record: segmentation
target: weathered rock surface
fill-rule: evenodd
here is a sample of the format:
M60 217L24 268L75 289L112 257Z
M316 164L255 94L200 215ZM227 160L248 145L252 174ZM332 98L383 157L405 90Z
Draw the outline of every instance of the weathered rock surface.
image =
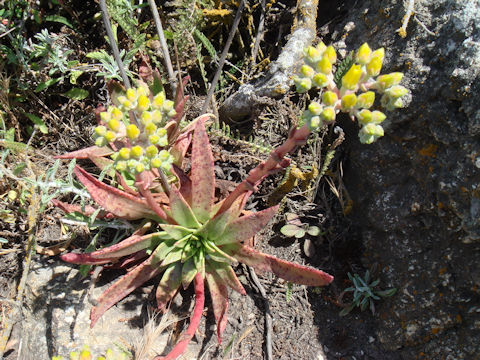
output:
M385 46L387 55L384 71L401 71L405 73L405 82L412 92L412 99L408 108L389 114L385 124L386 136L370 147L357 142L352 126L350 137L350 161L344 174L347 187L355 203L353 217L359 226L364 250L363 261L366 268L376 261L383 269L383 284L398 287L398 292L376 318L376 333L383 349L400 358L455 359L472 359L480 353L480 266L478 260L480 244L480 47L480 1L464 0L416 0L414 4L414 13L408 25L406 38L402 38L394 31L401 26L407 1L364 1L358 3L336 29L332 39L350 51L366 41L373 47Z

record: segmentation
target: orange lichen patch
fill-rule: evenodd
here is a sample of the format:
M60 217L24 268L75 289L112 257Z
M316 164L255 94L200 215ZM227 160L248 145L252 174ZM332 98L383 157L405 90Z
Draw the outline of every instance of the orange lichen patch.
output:
M422 156L434 158L436 157L436 154L435 154L438 147L438 146L433 144L429 144L421 149L417 152Z
M462 323L463 319L462 321L462 318L460 314L457 314L456 317L456 322L458 323Z
M460 189L463 193L467 193L468 191L468 189L466 187L462 186L461 185Z
M431 166L430 165L428 169L430 174L431 173L433 172L433 167Z
M442 275L447 272L447 268L445 267L441 268L439 271L440 275Z
M433 328L432 329L432 333L435 335L439 333L442 329L443 328L435 327Z
M438 202L437 205L438 209L444 209L445 207L443 203L442 202Z

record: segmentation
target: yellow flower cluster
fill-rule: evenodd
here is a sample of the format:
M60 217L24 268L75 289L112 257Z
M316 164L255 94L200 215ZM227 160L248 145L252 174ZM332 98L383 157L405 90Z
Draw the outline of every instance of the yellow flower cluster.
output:
M381 105L389 111L403 106L402 97L408 93L407 89L399 84L404 75L398 72L384 75L380 75L385 54L384 48L380 48L372 51L366 42L360 46L355 55L355 61L343 75L337 86L334 80L334 71L333 67L337 59L335 51L332 46L328 47L322 42L315 47L311 46L304 50L304 65L300 67L299 75L294 77L294 82L299 93L304 93L315 87L322 90L321 102L312 102L304 112L301 117L302 122L307 124L312 130L326 124L334 123L337 114L341 111L349 114L352 119L356 118L361 128L359 136L361 142L370 144L385 134L381 125L387 116L382 112L369 110L375 103L375 90L382 95Z
M154 168L160 168L166 171L170 170L173 159L167 150L161 149L168 145L167 130L163 127L171 117L176 115L173 101L167 100L163 91L153 96L148 88L142 86L128 89L124 95L118 96L117 100L118 106L110 106L106 112L99 113L102 124L96 127L94 137L96 146L105 146L117 140L121 141L126 145L111 155L115 162L114 165L116 170L137 173ZM133 117L138 118L138 123L130 123L130 112L134 113Z

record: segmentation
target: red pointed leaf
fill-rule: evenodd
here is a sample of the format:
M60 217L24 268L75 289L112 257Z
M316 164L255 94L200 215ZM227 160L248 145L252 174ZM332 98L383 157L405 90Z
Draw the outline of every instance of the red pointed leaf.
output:
M75 174L79 180L87 189L95 201L102 207L116 216L129 220L133 220L155 216L155 212L151 210L145 201L132 195L105 184L99 181L80 167L76 166L74 170Z
M288 281L309 286L322 286L327 285L333 281L333 276L316 269L282 260L270 255L265 254L258 251L245 245L230 245L229 247L232 252L233 249L233 256L243 263L254 268L259 271L263 272L268 271L274 273L275 275Z
M216 273L222 280L226 284L234 290L243 295L246 295L246 292L236 275L234 271L231 266L227 264L214 261L210 259L207 262L207 270L212 273Z
M191 340L195 333L199 325L203 310L205 297L204 292L204 282L203 278L201 274L197 274L194 281L195 285L195 305L192 316L191 315L190 323L185 333L181 335L181 337L179 341L171 351L164 357L155 357L154 360L174 360L178 358L185 351L188 344Z
M214 201L215 185L214 160L208 136L205 129L204 121L198 121L195 128L192 145L191 172L192 188L192 208L198 220L202 223L208 220L211 215L212 206Z
M181 194L187 202L187 203L191 205L192 191L192 184L190 179L181 168L180 169L177 165L173 164L172 168L175 174L176 174L180 184L180 188L179 190Z
M56 156L53 158L60 159L87 159L92 156L97 157L102 157L107 156L112 154L113 152L110 148L106 147L101 147L93 146L91 147L90 147L71 152L61 155Z
M111 261L137 252L148 248L153 244L158 242L158 233L154 233L143 236L134 235L124 240L117 244L89 253L84 253L80 254L76 253L70 253L61 255L61 259L69 263L82 264L97 264L105 263L105 260Z
M157 303L159 310L164 311L168 302L172 299L179 289L182 282L182 264L179 262L171 264L164 273L160 282L157 288L156 295Z
M278 210L278 205L273 207L254 213L239 218L228 225L223 234L219 234L218 238L214 240L216 245L223 245L231 243L239 243L249 239L259 232L268 223Z
M83 209L81 205L70 204L60 201L56 199L52 199L51 202L52 204L67 213L77 212L82 214L88 216L92 215L97 209L89 205L86 205ZM114 214L108 213L101 211L97 216L97 218L105 218L109 219L114 218Z
M228 303L228 290L226 286L222 280L216 274L212 273L206 273L206 278L211 296L214 315L216 321L217 327L217 339L219 344L221 344L223 331L225 330L227 323L228 315L227 317Z
M92 308L90 315L91 323L92 328L96 322L109 308L129 294L144 283L159 274L160 274L163 268L150 265L151 257L118 280L103 293L98 300L98 305Z
M175 142L170 152L172 155L174 159L174 163L179 166L181 167L182 165L183 160L190 145L192 140L192 133L193 132L189 131L188 132L182 133Z

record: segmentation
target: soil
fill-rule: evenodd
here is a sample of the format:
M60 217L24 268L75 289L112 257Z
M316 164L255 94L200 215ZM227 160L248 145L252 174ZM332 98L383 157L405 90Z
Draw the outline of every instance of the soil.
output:
M374 317L392 307L392 297L376 303L377 314L356 309L343 318L339 313L352 299L342 293L351 283L346 273L364 274L367 269L363 265L364 248L356 226L348 217L350 206L348 192L343 183L343 165L348 159L348 151L340 144L327 171L303 188L300 183L285 193L276 190L285 174L279 173L267 179L247 205L247 209L262 210L273 202L281 204L281 209L273 221L255 239L257 249L285 260L313 266L335 275L335 281L326 288L310 288L289 284L269 274L257 274L267 296L262 296L247 266L238 266L236 272L247 292L247 297L231 292L228 324L219 347L215 333L215 324L208 297L204 317L192 345L201 359L264 359L266 350L266 334L265 321L267 308L273 320L271 337L274 359L403 359L415 352L392 351L379 342ZM11 97L20 92L20 83L11 82L10 92L11 113L6 120L7 128L15 128L16 142L28 141L31 123L22 113L40 114L48 128L48 134L36 132L30 143L30 150L10 154L4 162L11 169L26 158L32 164L18 176L41 175L54 164L53 156L90 146L92 129L96 124L94 111L98 104L107 104L108 96L104 79L92 72L81 75L76 86L89 90L89 97L80 101L60 96L73 86L67 81L35 94L30 87L25 93L29 101L19 102ZM27 245L33 235L39 250L59 244L73 234L69 249L87 248L97 231L83 226L71 226L67 233L59 220L64 214L49 204L33 221L27 215L32 198L13 177L5 176L0 179L1 207L13 216L0 222L0 236L9 241L0 248L0 303L2 307L2 330L7 327L7 315L15 309L15 299L20 281L26 269ZM52 319L41 311L63 307L76 297L75 293L68 294L67 300L55 300L35 291L53 291L73 277L74 291L86 291L90 281L80 279L75 268L60 263L57 252L53 257L35 252L29 270L37 272L62 267L66 275L50 275L49 284L38 288L27 281L25 305L11 320L15 323L5 360L17 359L22 352L22 323L29 317L51 325ZM252 135L257 144L267 144L272 148L282 143L307 100L306 96L289 95L260 107L248 122L232 125L231 133L239 133L242 140ZM86 63L85 53L102 49L109 51L101 21L93 19L98 7L95 1L66 1L59 13L75 23L75 31L55 23L44 24L50 31L65 33L70 48L75 50L71 57ZM216 161L217 178L238 183L269 153L213 130L210 136ZM263 57L274 59L284 43L295 13L295 1L273 1L265 23L265 40L262 44ZM256 25L261 11L250 2L240 25L239 34L243 41L235 40L228 62L242 65L243 76L232 70L238 81L245 82L262 74L261 68L246 65L249 55L248 45L252 40L251 20ZM304 172L323 167L325 156L338 136L332 129L313 136L309 143L292 155L292 161ZM148 307L155 305L148 293L153 287L153 282L130 295L117 306L119 318L132 316L132 310L139 311L136 317L121 325L140 331L148 316ZM188 118L194 118L204 99L205 90L198 64L185 56L189 51L178 55L184 71L192 77L186 91L190 94ZM307 235L301 239L287 238L279 230L286 222L286 213L296 213L304 225L320 227L319 236ZM350 2L331 2L318 18L318 25L332 28L347 11ZM181 292L172 306L173 313L183 318L188 316L192 306L192 288ZM204 24L206 34L210 33L212 45L220 52L232 19L224 21L215 34L213 24ZM45 334L49 357L65 350L66 344L57 344L52 331ZM235 89L235 81L225 75L221 91L216 95L219 102ZM188 318L168 327L166 333L172 341L188 324ZM118 275L118 271L105 270L95 286L103 288ZM8 74L13 78L21 76L21 83L38 82L38 75L17 72ZM38 6L45 15L57 13L51 1L42 1ZM96 246L109 243L116 232L110 230L101 234ZM39 25L30 20L24 34L29 39L38 31ZM132 46L126 34L119 30L120 47ZM214 74L215 62L205 62L206 74ZM66 177L68 162L62 162L58 177ZM56 197L67 202L73 199L72 194L62 193ZM18 198L7 201L7 193L17 191ZM373 278L381 277L381 271L372 268ZM139 59L133 64L133 71L138 70ZM150 19L143 11L142 22ZM167 24L174 24L175 18L168 18ZM76 346L87 340L77 339ZM126 346L131 351L132 342L127 342ZM90 170L94 169L86 162L82 162ZM171 11L174 5L164 8Z

